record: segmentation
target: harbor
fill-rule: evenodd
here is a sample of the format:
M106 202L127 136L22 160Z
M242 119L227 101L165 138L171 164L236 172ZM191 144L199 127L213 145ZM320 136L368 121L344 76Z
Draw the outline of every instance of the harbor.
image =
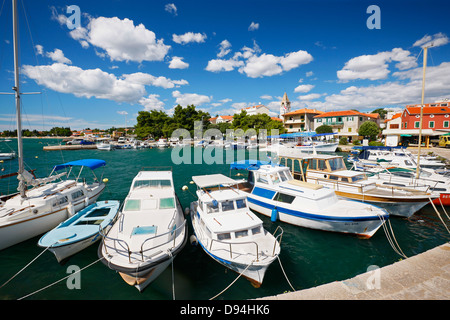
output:
M183 4L141 3L135 8L119 1L107 7L88 4L67 6L67 12L53 0L45 8L34 2L11 0L0 15L7 22L4 59L0 87L13 87L11 92L1 92L0 153L0 300L96 300L249 301L248 306L267 302L266 316L277 301L325 300L450 300L450 118L448 43L441 12L427 3L398 9L398 3L383 3L383 29L379 5L348 6L343 10L340 4L317 5L308 2L262 3L256 7L243 1L239 10L220 2L207 3L211 10L206 10L204 1ZM203 313L211 317L215 308L186 306L177 311L182 315ZM417 22L405 31L388 22L395 13L395 22L404 15ZM308 27L321 15L326 35ZM433 30L416 14L434 14ZM40 19L39 28L30 28L29 20ZM250 315L247 309L232 309L238 314ZM339 25L334 23L337 10L341 10ZM235 24L223 23L229 16L234 16Z

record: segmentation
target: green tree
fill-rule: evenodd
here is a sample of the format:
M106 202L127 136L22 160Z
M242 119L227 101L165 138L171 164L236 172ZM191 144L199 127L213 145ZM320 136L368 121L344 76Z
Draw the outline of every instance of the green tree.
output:
M329 133L333 133L333 131L332 127L325 124L322 125L315 129L315 132L318 134Z
M365 121L360 127L358 131L358 134L361 136L369 137L370 142L371 141L376 140L377 135L380 133L380 129L376 123L371 121Z
M373 109L372 113L378 113L380 115L380 119L383 119L384 120L386 116L387 112L388 111L383 108L378 108L374 110Z

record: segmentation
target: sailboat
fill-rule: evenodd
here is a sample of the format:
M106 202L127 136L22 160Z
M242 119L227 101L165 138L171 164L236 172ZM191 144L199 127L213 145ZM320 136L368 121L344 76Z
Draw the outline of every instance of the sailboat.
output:
M80 182L79 178L72 180L62 178L69 175L73 166L88 167L92 170L106 165L104 160L90 159L71 162L55 166L49 177L41 179L35 179L28 171L24 170L20 100L21 94L19 86L17 6L17 0L12 0L13 15L14 61L15 87L14 85L17 118L18 164L19 169L17 177L19 181L18 189L19 193L0 204L0 250L4 249L44 233L50 230L79 210L95 202L105 187L104 183L100 182L95 178L93 183ZM53 173L66 168L70 168L69 174L65 172L54 174ZM33 188L28 189L29 185Z

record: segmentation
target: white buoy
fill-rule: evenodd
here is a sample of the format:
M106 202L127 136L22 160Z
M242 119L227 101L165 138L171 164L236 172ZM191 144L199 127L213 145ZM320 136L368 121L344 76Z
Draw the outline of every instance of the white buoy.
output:
M182 188L183 192L184 191L188 190L188 188L185 184Z

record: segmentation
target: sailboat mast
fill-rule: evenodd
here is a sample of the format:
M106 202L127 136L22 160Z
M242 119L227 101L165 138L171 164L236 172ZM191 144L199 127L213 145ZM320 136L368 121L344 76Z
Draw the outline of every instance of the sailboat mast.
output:
M18 152L18 177L20 177L24 171L23 156L22 134L21 115L20 89L19 74L19 62L18 39L18 28L17 5L17 0L12 0L13 27L13 33L14 55L14 68L15 86L12 88L15 92L17 130ZM25 196L25 192L26 188L25 182L19 180L19 191L22 198L26 197Z
M421 145L422 132L423 116L424 92L425 92L425 77L426 73L427 57L427 53L428 47L424 47L423 60L423 72L422 91L421 102L420 117L419 132L418 151L418 155L416 173L416 178L419 178L420 170L420 165Z

